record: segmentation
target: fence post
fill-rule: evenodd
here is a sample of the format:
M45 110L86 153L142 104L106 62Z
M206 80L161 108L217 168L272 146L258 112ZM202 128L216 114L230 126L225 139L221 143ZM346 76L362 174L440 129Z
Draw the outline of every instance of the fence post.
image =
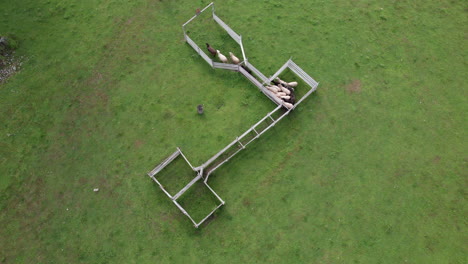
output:
M244 49L243 44L242 37L241 35L239 36L240 42L241 50L244 61L247 62L247 58L246 58Z

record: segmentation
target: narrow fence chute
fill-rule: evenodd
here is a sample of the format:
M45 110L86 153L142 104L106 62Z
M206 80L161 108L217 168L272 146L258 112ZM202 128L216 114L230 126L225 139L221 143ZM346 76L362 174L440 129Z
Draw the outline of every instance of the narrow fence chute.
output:
M268 83L269 81L267 77L261 72L251 64L247 61L246 60L245 64L251 71L265 83Z
M239 69L239 65L233 64L223 63L213 62L213 67L216 68L225 69L234 71L238 71Z
M240 66L239 70L242 74L254 84L269 98L276 104L278 105L282 104L281 100L274 95L267 89L254 77L241 67Z

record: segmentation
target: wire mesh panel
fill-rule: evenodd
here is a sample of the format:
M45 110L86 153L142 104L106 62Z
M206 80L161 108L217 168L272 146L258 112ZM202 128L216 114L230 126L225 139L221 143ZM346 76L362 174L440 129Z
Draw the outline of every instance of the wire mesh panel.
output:
M241 39L240 35L239 35L235 32L223 21L215 14L213 12L213 18L219 25L225 29L228 34L239 44L241 43Z

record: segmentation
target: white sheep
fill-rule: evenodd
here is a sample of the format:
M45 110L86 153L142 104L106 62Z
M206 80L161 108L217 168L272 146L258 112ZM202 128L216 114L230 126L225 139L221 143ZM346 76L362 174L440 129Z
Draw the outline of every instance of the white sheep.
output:
M284 87L280 84L278 86L281 90L283 92L287 94L288 95L290 95L291 91L288 89Z
M264 87L266 88L272 92L274 93L277 91L271 87L267 86Z
M284 85L288 85L288 83L287 83L279 78L280 77L276 77L276 79L280 84Z
M217 53L218 57L223 63L227 63L228 61L227 57L222 54L221 54L219 50L217 50Z
M267 89L274 93L277 93L278 91L277 87L273 86L266 86Z
M293 104L285 102L283 102L283 105L290 109L293 108Z
M289 100L290 98L290 96L286 96L288 95L284 96L281 96L282 99Z
M275 94L277 95L277 96L281 98L281 96L286 96L286 93L282 92L279 92Z
M276 90L276 92L281 92L281 89L277 86L275 85L271 85L269 86Z
M287 85L291 87L295 87L299 84L298 83L294 81L295 82L290 82L286 84L289 84Z
M239 58L238 58L231 52L229 52L231 60L234 64L239 64L240 62Z

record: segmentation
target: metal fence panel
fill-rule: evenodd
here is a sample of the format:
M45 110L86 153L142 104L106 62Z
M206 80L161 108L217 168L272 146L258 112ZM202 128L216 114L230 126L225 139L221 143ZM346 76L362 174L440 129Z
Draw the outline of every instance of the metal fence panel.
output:
M203 219L199 222L200 223L195 224L196 229L197 228L205 221L218 209L225 204L223 203L220 204L210 213Z
M246 57L242 41L242 36L239 37L241 37L239 45L240 45L242 53L243 59L245 61L247 61L247 57Z
M305 99L313 92L315 91L315 88L313 88L310 90L297 102L296 103L293 107L294 108L295 108Z
M204 8L197 14L195 15L186 22L183 24L183 28L184 27L199 15L202 13L208 8L213 5L215 4L213 2L211 3Z
M296 68L293 67L289 67L289 69L295 73L298 76L302 79L313 88L315 85L314 81L309 76L305 74L301 71Z
M193 49L198 52L199 48L197 44L187 35L185 35L185 38L187 42L190 46L192 46Z
M280 74L288 67L289 61L287 61L274 75L269 78L269 80L270 82L276 78Z
M293 61L291 60L289 60L289 67L293 70L297 71L307 82L308 80L309 85L313 88L315 89L317 87L318 83L311 77L301 68Z
M239 66L235 64L231 64L223 63L213 62L213 67L216 68L226 69L234 71L238 71L239 70Z
M241 67L240 70L241 73L255 85L261 90L265 89L264 88L262 84L253 76L250 74L245 70Z
M308 84L311 88L311 90L315 90L316 86L317 86L314 82L314 81L310 79L306 76L300 72L297 71L293 69L291 69L294 73L306 82L306 84Z
M229 35L230 35L239 45L241 41L241 37L235 32L224 22L215 14L213 12L213 18L220 26L224 28Z
M247 61L245 63L247 67L265 83L268 83L269 81L267 77L261 72L251 64Z
M241 67L239 67L239 71L248 79L254 84L268 97L274 102L278 105L282 104L282 101L274 95L261 84L256 78L251 75L245 70Z
M201 49L199 53L202 58L211 66L213 65L213 61L210 57L209 59L208 55L203 51Z
M187 42L207 63L211 66L213 65L213 63L212 59L210 59L206 53L200 49L196 43L187 35L185 35L185 38Z
M174 195L172 199L175 200L176 200L183 194L193 185L199 180L200 180L202 176L203 175L199 174L194 178L184 187L175 195Z
M178 151L176 151L167 158L161 163L157 166L150 172L147 174L151 177L157 174L158 173L165 167L170 163L176 158L178 157L180 153L179 149L176 150Z
M225 152L231 147L235 144L236 144L237 140L236 140L232 142L208 160L200 167L205 168L209 165Z

